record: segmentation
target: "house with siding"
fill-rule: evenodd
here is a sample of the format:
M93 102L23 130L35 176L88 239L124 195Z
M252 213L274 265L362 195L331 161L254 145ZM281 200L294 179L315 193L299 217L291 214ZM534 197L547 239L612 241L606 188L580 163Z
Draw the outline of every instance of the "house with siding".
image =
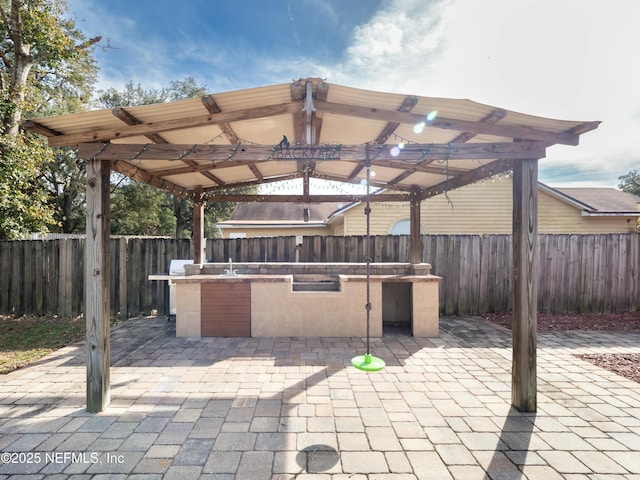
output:
M554 188L539 182L538 193L538 233L560 234L628 233L637 231L637 225L640 214L640 197L612 188ZM288 204L270 203L238 204L230 219L217 224L225 238L238 237L320 235L363 235L366 231L366 221L363 202L356 202L343 205L334 203L318 204ZM426 234L509 234L512 228L512 180L510 176L502 176L465 186L425 200L421 203L421 231ZM409 206L407 202L378 203L373 201L370 219L372 235L409 234Z

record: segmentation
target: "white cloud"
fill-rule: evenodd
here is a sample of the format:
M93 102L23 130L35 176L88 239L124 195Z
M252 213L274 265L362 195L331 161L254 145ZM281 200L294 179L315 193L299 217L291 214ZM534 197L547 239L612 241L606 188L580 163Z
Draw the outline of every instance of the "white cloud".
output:
M542 163L542 169L560 162L580 180L580 175L595 177L600 171L602 184L615 186L617 177L635 167L640 159L640 138L637 134L640 124L640 37L637 33L637 21L640 16L640 3L635 0L604 2L597 0L455 0L427 4L409 0L394 0L367 23L356 28L344 62L330 78L362 87L440 97L465 98L509 109L547 117L585 121L602 120L600 128L583 136L579 147L554 147L548 150L549 159Z

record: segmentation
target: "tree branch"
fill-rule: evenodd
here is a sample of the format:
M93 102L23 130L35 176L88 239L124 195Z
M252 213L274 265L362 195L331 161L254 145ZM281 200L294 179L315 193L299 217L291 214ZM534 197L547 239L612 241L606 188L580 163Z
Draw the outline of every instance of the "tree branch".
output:
M13 37L11 26L8 18L4 9L0 4L0 17L5 26L7 33L10 38L14 38ZM9 59L6 55L4 50L0 50L0 55L8 71L11 69L11 63Z
M17 53L22 51L22 31L20 11L20 0L12 0L11 2L10 23L7 23L8 31L14 43L14 47L16 52Z
M75 51L84 50L96 44L101 41L102 37L103 36L97 36L87 40L76 46L75 47Z

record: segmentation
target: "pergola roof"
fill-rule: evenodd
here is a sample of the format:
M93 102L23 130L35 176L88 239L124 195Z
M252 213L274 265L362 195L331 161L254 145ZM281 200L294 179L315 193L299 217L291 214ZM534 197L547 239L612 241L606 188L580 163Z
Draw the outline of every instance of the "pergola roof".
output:
M544 158L546 147L555 144L577 145L580 134L597 128L599 122L563 121L527 115L466 100L434 98L369 91L331 84L317 78L307 78L284 84L220 93L169 103L86 112L31 120L24 123L25 128L47 135L50 146L77 146L83 159L110 160L111 169L185 197L201 195L211 200L248 200L242 196L228 195L228 189L302 177L306 186L304 196L285 196L288 201L328 201L330 196L308 196L308 178L314 178L359 183L365 175L365 161L370 161L375 172L372 184L399 193L398 198L406 198L406 193L418 191L423 199L510 169L518 159ZM280 201L285 197L276 195L258 199ZM424 129L417 134L414 126L424 121ZM425 117L435 110L437 114L432 121ZM279 144L285 135L290 145ZM400 143L404 144L403 150L392 150Z
M513 321L512 402L519 410L536 411L537 194L537 160L545 156L546 147L555 144L577 145L580 134L596 128L599 122L572 122L535 117L462 100L441 99L367 91L329 84L320 79L308 78L281 85L217 94L171 103L82 113L27 121L23 126L46 135L51 146L78 146L80 157L87 160L87 240L85 248L85 283L87 330L87 410L94 413L103 410L109 402L109 177L112 170L194 200L193 262L203 262L203 200L345 201L357 197L310 196L309 179L313 177L350 182L369 177L370 165L377 172L373 183L395 193L388 199L410 199L410 263L422 263L419 222L420 200L513 168ZM303 178L303 195L249 197L225 195L227 189L293 178ZM422 132L413 128L423 122ZM375 199L387 200L380 193Z

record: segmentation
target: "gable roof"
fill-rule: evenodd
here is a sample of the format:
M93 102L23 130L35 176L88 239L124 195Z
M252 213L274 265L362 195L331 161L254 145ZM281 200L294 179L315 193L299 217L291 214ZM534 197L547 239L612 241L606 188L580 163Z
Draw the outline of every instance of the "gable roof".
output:
M640 216L640 197L612 188L577 187L569 188L552 188L547 185L540 183L541 187L547 192L568 203L582 210L584 215L591 216L614 216L618 215L633 216Z
M371 185L403 193L419 190L423 199L508 170L520 159L544 158L547 147L556 144L578 145L580 135L598 127L599 122L566 121L528 115L462 99L447 99L363 90L329 83L320 78L302 78L290 83L219 93L168 103L85 112L30 120L23 123L23 127L47 136L50 146L78 146L80 158L110 161L112 170L187 198L209 197L215 200L238 200L227 193L230 189L296 178L318 178L358 184L365 176L365 158L374 163L376 176ZM326 201L307 194L305 200ZM287 201L301 201L289 195ZM285 135L289 142L279 143Z

